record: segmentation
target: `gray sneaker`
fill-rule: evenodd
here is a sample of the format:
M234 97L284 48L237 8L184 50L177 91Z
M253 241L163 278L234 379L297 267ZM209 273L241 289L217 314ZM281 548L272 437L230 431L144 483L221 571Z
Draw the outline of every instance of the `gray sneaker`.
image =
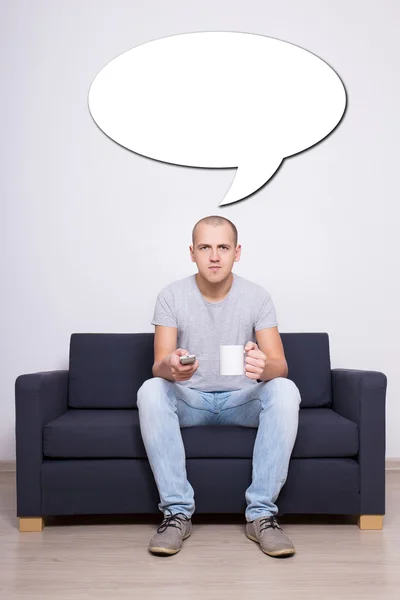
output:
M190 536L192 531L192 521L182 513L177 513L166 516L159 527L158 526L157 532L152 538L149 544L149 551L156 554L167 555L172 555L177 553L181 549L183 540L184 540Z
M260 517L254 521L246 523L246 536L250 539L260 544L262 551L267 554L273 557L280 557L291 556L295 554L295 549L290 539L286 536L274 517Z

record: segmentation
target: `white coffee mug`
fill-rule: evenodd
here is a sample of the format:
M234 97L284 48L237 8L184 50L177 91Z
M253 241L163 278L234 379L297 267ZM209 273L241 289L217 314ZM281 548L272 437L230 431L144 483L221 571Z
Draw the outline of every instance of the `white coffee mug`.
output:
M220 348L220 375L228 376L237 375L244 375L244 349L243 345L221 345Z

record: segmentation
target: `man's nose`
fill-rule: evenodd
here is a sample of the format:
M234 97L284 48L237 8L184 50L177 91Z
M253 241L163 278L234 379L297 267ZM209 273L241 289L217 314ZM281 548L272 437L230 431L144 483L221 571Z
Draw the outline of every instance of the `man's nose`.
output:
M211 250L211 260L215 262L215 261L219 261L219 255L217 250Z

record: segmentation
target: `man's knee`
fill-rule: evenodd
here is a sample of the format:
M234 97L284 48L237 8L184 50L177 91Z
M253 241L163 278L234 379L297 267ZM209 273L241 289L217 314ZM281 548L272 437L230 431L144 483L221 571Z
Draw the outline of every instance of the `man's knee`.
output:
M290 379L282 377L278 377L266 382L264 398L271 400L272 399L276 400L280 406L285 406L290 409L291 408L298 409L301 401L300 393L295 383Z
M137 393L137 405L139 409L143 402L147 404L151 402L153 403L159 401L159 399L167 395L168 391L168 384L171 383L164 379L159 377L154 377L145 381L139 389Z

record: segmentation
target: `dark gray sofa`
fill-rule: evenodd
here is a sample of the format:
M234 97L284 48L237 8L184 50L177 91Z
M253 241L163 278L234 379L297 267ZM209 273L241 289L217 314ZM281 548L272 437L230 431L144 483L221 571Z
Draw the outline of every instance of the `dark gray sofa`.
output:
M21 531L41 530L46 516L59 515L156 513L162 516L158 509L159 496L141 438L136 403L137 391L144 381L152 377L154 335L150 333L122 334L98 334L74 333L70 340L69 370L44 372L20 375L15 382L16 424L17 507ZM298 433L289 467L288 477L277 502L281 514L325 514L358 515L360 528L381 528L385 509L385 414L386 376L380 372L330 368L329 337L324 333L283 333L282 338L289 369L289 376L298 386L302 396ZM251 480L251 461L256 429L234 426L203 426L181 429L186 453L188 478L195 491L196 513L245 513L245 491Z

